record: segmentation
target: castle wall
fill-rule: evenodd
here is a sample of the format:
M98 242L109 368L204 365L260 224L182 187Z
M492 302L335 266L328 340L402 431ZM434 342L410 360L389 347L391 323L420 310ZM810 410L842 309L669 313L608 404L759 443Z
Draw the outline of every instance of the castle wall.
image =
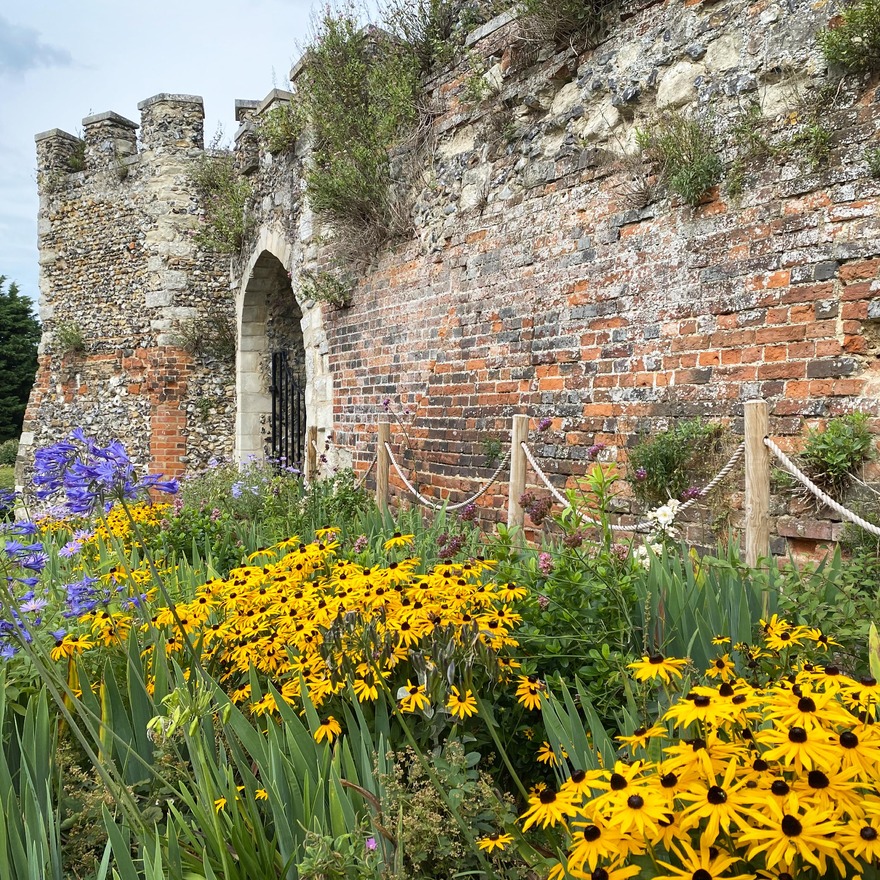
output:
M39 188L40 308L44 328L38 376L27 411L20 453L21 477L34 448L57 441L77 425L101 439L123 439L139 466L170 475L203 465L213 456L231 455L234 412L234 370L232 358L218 359L209 348L195 355L184 349L183 340L208 316L234 321L233 299L229 291L228 259L202 250L194 239L201 209L189 181L190 172L204 154L202 101L188 95L159 95L141 103L140 145L137 141L137 124L111 112L83 119L83 141L56 129L37 136Z
M603 442L605 459L625 462L627 444L679 417L720 419L741 434L743 401L759 396L771 402L772 432L793 448L804 425L858 408L877 416L880 267L879 183L868 175L864 153L880 129L880 82L858 77L831 86L815 37L831 13L802 0L631 4L602 46L582 54L546 51L523 69L517 21L506 15L471 35L470 49L485 60L486 78L497 93L475 107L464 103L467 62L429 84L434 130L415 198L413 235L386 247L355 286L349 309L321 305L334 387L333 437L364 469L373 455L375 422L385 415L383 400L407 416L425 491L456 500L486 477L484 440L505 439L514 412L554 418L552 429L535 441L548 471L574 483L587 467L588 446ZM676 109L696 114L714 131L729 178L740 165L741 194L719 186L695 209L658 187L656 173L638 156L637 130L650 131L659 112ZM324 234L301 200L299 178L307 146L299 144L294 154L262 158L254 210L258 227L282 227L293 243L292 280L327 261ZM795 540L838 537L840 526L780 497L776 499L775 533ZM734 134L754 103L757 124L772 144L796 143L771 155L742 158ZM723 502L724 524L742 525L741 497ZM828 156L820 156L808 128L829 132ZM480 500L487 510L504 508L503 487Z

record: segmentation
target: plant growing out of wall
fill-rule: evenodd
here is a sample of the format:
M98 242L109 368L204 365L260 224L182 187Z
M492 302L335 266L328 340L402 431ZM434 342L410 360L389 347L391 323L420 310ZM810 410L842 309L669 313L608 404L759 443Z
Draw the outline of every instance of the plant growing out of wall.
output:
M54 337L58 350L63 355L80 356L85 353L86 349L85 339L80 325L74 321L58 321L55 326Z
M246 204L252 189L250 181L235 170L233 155L212 150L201 157L190 175L190 180L203 205L203 224L196 237L198 244L207 249L225 253L235 253L239 251L249 226L246 216Z
M79 172L85 170L85 144L84 140L77 140L67 158L67 166L71 172Z
M704 123L678 112L671 112L660 116L649 129L637 132L638 144L656 165L662 182L689 205L694 206L698 205L707 192L720 180L723 166L715 147L713 136Z
M273 154L278 154L293 146L302 132L303 122L301 115L291 102L283 102L271 108L260 117L257 124L257 129L260 140L267 150Z
M456 50L463 41L464 32L455 28L460 24L455 7L450 0L390 0L383 12L383 22L386 29L411 47L422 71L427 72L436 66L448 64L453 60Z
M360 29L353 13L326 11L317 24L315 39L306 54L306 64L297 89L297 99L314 134L314 147L311 167L306 172L307 195L314 210L332 229L339 243L349 248L355 259L367 260L382 242L400 231L401 212L396 209L391 184L389 149L411 130L418 118L419 62L412 48L380 32Z
M857 471L875 455L874 441L868 423L867 415L857 412L829 420L824 429L816 429L808 432L805 446L801 456L812 479L833 496L840 496L849 488Z
M234 363L236 352L236 325L234 319L223 313L202 314L190 320L179 323L176 329L176 333L180 346L190 354L197 357L212 358L225 363Z
M721 449L723 436L723 427L717 423L705 423L698 419L678 421L672 428L652 436L639 440L629 453L628 479L637 498L644 503L651 505L662 504L670 499L683 500L687 490L708 474Z
M863 72L880 70L880 0L861 0L844 10L837 26L825 31L820 37L820 44L828 63L849 72Z
M569 44L580 49L596 45L604 30L609 13L616 8L616 0L523 0L523 16L521 20L521 33L524 41L544 44Z
M301 274L301 297L341 308L350 306L353 286L351 280L328 271L316 271L304 270Z

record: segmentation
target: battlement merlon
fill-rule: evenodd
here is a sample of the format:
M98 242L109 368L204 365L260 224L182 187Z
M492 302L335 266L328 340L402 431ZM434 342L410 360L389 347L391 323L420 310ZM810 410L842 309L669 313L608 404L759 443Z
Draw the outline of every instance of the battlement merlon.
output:
M141 112L141 145L144 152L200 151L204 150L204 105L202 97L192 95L161 93L140 102L137 107Z
M86 116L82 121L85 143L85 168L89 171L104 170L108 168L117 168L126 159L137 154L137 134L138 124L112 111Z
M45 175L68 174L73 170L72 159L83 147L83 139L57 128L53 128L35 135L38 174Z

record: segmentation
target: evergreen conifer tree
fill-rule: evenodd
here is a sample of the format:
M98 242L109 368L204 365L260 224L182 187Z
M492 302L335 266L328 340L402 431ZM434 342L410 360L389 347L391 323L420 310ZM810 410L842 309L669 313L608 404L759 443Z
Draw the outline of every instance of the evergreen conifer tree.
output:
M0 275L0 442L19 437L30 392L34 382L37 368L37 349L41 334L40 324L32 309L32 301L20 295L18 285L12 281L6 289L6 276Z

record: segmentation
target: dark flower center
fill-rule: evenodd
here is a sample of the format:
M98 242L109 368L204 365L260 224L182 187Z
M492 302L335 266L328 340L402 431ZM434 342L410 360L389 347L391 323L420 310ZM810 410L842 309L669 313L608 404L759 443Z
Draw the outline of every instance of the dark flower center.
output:
M608 880L609 874L607 870L603 867L599 867L591 873L591 880Z
M725 681L719 688L719 695L723 697L729 697L734 694L734 690L731 684Z
M816 789L823 789L828 787L830 783L826 774L819 770L813 770L808 773L808 783L811 788Z
M788 737L789 741L796 744L802 744L807 742L807 733L805 729L799 726L795 726L789 729Z
M726 802L728 798L727 794L721 786L713 785L708 789L707 796L708 802L713 805L720 805Z
M702 708L706 707L710 705L711 700L709 696L702 695L698 695L694 700L694 705Z
M583 836L588 842L592 842L598 839L601 835L601 830L595 825L587 825L583 831Z
M644 805L644 800L642 796L636 794L630 796L627 800L627 805L630 809L637 810L641 809Z
M640 737L644 736L647 731L645 727L640 727L633 731L633 736Z
M795 817L787 813L783 818L781 824L781 831L788 837L797 837L802 833L803 829L802 823Z
M571 781L577 784L581 783L585 779L586 775L585 770L577 769L572 772L571 777Z
M771 786L771 791L774 795L781 796L788 794L790 790L789 785L783 780L774 780Z
M878 832L874 828L870 826L864 826L860 831L860 838L868 842L876 840L878 836Z
M693 872L692 876L692 880L713 880L712 874L708 871L702 868L700 868Z
M542 791L539 796L540 802L545 805L548 805L554 803L556 799L556 794L555 790L549 788Z
M738 694L733 697L731 702L735 705L739 705L743 704L746 700L746 696L742 694Z
M825 667L824 671L826 675L831 676L836 676L841 674L839 667L834 665L830 665Z
M674 773L670 772L663 775L660 780L662 787L667 788L672 788L676 785L678 781L678 776Z
M859 744L859 739L857 735L850 731L845 731L840 734L839 741L840 744L843 748L850 749L856 748Z
M662 827L668 827L672 825L675 819L674 815L667 813L664 817L658 820L658 824Z
M714 661L715 668L721 670L726 668L726 664L724 660L719 658Z
M625 789L628 784L626 779L620 773L613 773L610 779L610 786L612 790L617 791Z
M816 712L817 707L813 699L809 697L801 697L798 702L798 710L805 713L811 713Z
M873 687L877 685L877 680L872 677L866 677L860 679L860 685L867 687Z
M649 663L653 665L659 665L663 663L664 659L663 655L658 653L653 655L649 657Z
M763 772L767 770L769 766L766 761L760 758L756 758L753 763L753 769L758 772Z

